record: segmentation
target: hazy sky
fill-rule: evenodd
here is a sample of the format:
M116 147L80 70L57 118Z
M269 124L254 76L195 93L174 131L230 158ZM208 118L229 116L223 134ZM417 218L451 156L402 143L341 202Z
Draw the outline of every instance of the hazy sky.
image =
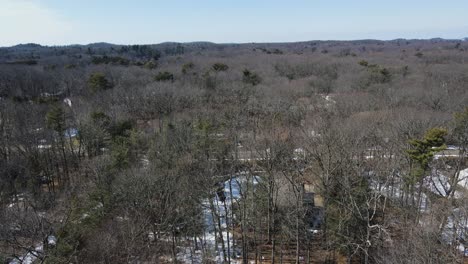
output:
M283 42L307 40L323 40L332 39L339 40L362 39L429 38L435 37L452 38L468 37L468 0L324 0L151 0L21 0L0 0L0 47L31 42L50 45L79 44L98 42L108 42L120 44L145 44L169 41L185 42L196 41L209 41L221 43L232 42Z

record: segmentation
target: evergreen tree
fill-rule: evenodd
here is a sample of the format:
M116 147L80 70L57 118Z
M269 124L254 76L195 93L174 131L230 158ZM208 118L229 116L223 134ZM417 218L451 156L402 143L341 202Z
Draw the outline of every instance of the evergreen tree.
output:
M93 73L88 80L88 84L90 88L93 93L103 90L109 89L112 88L112 84L107 80L106 76L102 73Z

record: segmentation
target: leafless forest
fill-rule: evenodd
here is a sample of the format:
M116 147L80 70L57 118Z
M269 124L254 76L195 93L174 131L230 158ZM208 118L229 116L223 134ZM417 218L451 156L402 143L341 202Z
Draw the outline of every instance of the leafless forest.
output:
M35 44L26 44L0 49L0 263L9 263L376 263L380 264L465 263L468 225L468 40L410 40L400 39L391 41L320 41L266 44L163 43L156 45L115 45L104 43L85 45L46 47Z

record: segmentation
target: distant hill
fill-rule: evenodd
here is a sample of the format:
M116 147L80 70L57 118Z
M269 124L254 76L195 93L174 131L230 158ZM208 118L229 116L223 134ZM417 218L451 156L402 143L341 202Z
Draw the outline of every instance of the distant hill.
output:
M205 41L183 42L165 42L149 44L116 44L105 42L100 42L85 44L57 45L50 46L33 43L28 43L20 44L8 47L2 47L3 49L14 48L32 48L73 47L106 48L128 46L141 46L164 47L181 45L185 47L204 47L227 46L252 45L267 45L271 46L286 45L290 46L295 44L316 43L339 43L362 44L376 44L402 42L406 41L407 42L430 43L439 42L450 42L459 41L459 39L446 39L442 38L420 39L409 39L397 38L399 39L387 40L389 41L374 39L344 40L315 40L292 42L276 42L272 43L264 42L238 43L217 43ZM461 39L467 41L468 41L468 37L466 37Z
M99 42L82 45L81 44L58 46L45 46L34 43L19 44L11 47L0 47L0 64L15 64L28 62L28 65L63 65L81 63L95 63L100 61L113 62L130 62L125 64L142 64L165 57L186 54L217 53L221 52L227 56L231 56L253 52L277 55L284 54L301 54L317 52L325 54L329 53L338 56L355 56L369 52L389 52L394 54L409 51L416 53L422 50L448 50L456 48L468 50L465 44L460 47L461 39L453 39L433 38L431 39L396 39L387 41L370 39L343 41L326 40L274 43L216 43L201 41L183 43L175 42L165 42L157 44L128 45ZM95 57L107 57L102 60Z
M109 48L119 46L121 45L111 44L113 43L100 42L96 42L98 43L91 43L83 46L87 47L102 48Z
M28 43L24 44L19 44L11 47L14 48L38 48L43 47L39 44L33 43Z

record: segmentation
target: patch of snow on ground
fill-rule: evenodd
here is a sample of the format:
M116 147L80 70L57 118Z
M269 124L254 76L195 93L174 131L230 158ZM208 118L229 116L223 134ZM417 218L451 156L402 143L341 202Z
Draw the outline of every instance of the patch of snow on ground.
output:
M467 169L461 170L459 173L459 180L458 185L459 185L464 188L468 188L468 167Z
M231 263L241 263L241 260L237 260L232 257L235 254L239 259L240 251L234 244L233 234L227 230L227 226L226 217L228 217L228 221L230 221L232 203L242 197L242 191L248 183L254 186L258 184L261 178L257 176L249 177L247 173L239 173L239 174L224 182L222 187L225 195L225 205L216 194L211 200L206 199L202 202L205 227L205 232L202 239L202 246L205 250L205 253L201 250L195 250L191 247L186 247L180 248L177 258L181 263L194 263L192 264L204 263L204 257L211 257L217 263L224 263L224 254L220 240L217 220L215 220L210 203L212 203L215 211L214 213L220 216L221 233L225 244L225 251L228 252L228 240L230 249L231 257ZM215 227L217 231L215 234Z
M40 244L37 244L34 250L32 250L24 255L20 257L9 262L9 264L33 264L41 252L43 252L43 247L42 243L38 243Z

